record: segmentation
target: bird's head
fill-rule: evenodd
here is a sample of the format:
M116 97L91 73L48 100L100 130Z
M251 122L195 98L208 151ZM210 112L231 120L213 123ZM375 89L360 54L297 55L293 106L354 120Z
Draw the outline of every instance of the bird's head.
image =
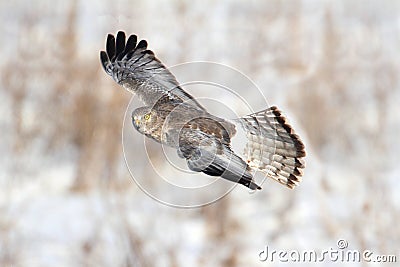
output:
M154 129L155 122L157 117L154 110L153 110L149 107L142 107L135 109L132 113L132 121L133 125L137 131L143 134L147 135L151 135L154 130L153 127Z

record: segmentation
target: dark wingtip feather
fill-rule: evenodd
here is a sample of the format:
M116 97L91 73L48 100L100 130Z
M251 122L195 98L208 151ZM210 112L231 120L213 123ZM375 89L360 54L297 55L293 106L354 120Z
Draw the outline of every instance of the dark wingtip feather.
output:
M137 42L137 36L135 35L130 35L126 43L125 47L124 54L126 54L131 51L135 49Z
M152 55L154 56L154 52L150 50L146 50L141 53L145 54Z
M103 67L105 71L107 71L106 68L109 61L109 59L106 52L104 51L100 51L100 59Z
M148 45L146 40L141 40L138 44L136 48L137 49L143 49L143 50L147 49L147 45Z
M136 35L130 35L128 39L126 40L125 32L121 31L118 31L116 37L114 35L110 34L107 35L106 47L106 51L109 61L113 62L115 61L122 60L126 56L128 60L136 51L146 53L144 54L154 55L153 51L147 50L148 44L146 40L141 40L138 44L137 42L138 40Z
M108 34L106 44L106 49L108 57L111 61L115 56L116 49L115 44L115 39L113 35L112 34Z
M126 37L124 32L123 31L119 31L117 34L116 39L116 56L118 57L125 49L125 41Z

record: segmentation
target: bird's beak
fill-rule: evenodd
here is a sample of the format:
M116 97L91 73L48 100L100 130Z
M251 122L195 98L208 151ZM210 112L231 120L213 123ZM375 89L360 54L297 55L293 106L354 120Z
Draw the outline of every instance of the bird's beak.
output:
M138 118L139 117L133 117L133 122L134 120L135 125L138 125L140 121Z

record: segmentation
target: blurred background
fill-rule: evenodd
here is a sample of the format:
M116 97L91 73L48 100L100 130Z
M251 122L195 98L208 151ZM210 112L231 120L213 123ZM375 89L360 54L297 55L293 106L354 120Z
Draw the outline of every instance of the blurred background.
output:
M277 250L325 250L337 247L337 240L345 239L352 250L370 250L377 254L396 254L399 262L400 228L396 225L400 220L400 138L400 60L400 1L281 1L177 1L100 1L0 0L0 99L1 128L0 193L0 266L276 266L284 263L259 260L259 253L266 247ZM136 34L149 42L149 46L166 66L201 60L222 63L242 71L256 83L271 104L278 105L289 117L291 122L306 144L307 164L303 181L299 187L292 191L268 180L260 193L250 194L242 187L237 187L226 197L212 205L195 209L177 209L160 204L141 192L127 171L122 153L121 136L123 116L131 96L103 72L99 60L99 50L104 49L106 35L120 30ZM365 262L350 264L364 267Z

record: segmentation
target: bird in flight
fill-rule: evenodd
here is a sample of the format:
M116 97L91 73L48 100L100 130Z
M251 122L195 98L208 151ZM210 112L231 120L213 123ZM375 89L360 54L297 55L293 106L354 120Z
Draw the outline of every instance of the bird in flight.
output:
M147 49L147 43L144 39L138 42L137 35L131 35L126 39L125 32L119 31L116 36L109 34L106 41L106 51L100 51L100 57L101 63L106 73L127 90L137 95L145 105L134 110L131 117L134 128L140 133L162 144L175 148L179 156L186 160L189 169L196 172L202 172L211 176L218 176L243 185L253 190L262 189L253 179L254 173L258 171L291 189L298 185L301 180L305 166L305 149L303 143L277 107L273 106L261 111L233 120L228 120L212 115L197 101L189 94L183 90L172 73L157 59L152 51ZM245 150L241 153L236 153L231 147L231 138L235 136L239 127L245 133L246 139Z

